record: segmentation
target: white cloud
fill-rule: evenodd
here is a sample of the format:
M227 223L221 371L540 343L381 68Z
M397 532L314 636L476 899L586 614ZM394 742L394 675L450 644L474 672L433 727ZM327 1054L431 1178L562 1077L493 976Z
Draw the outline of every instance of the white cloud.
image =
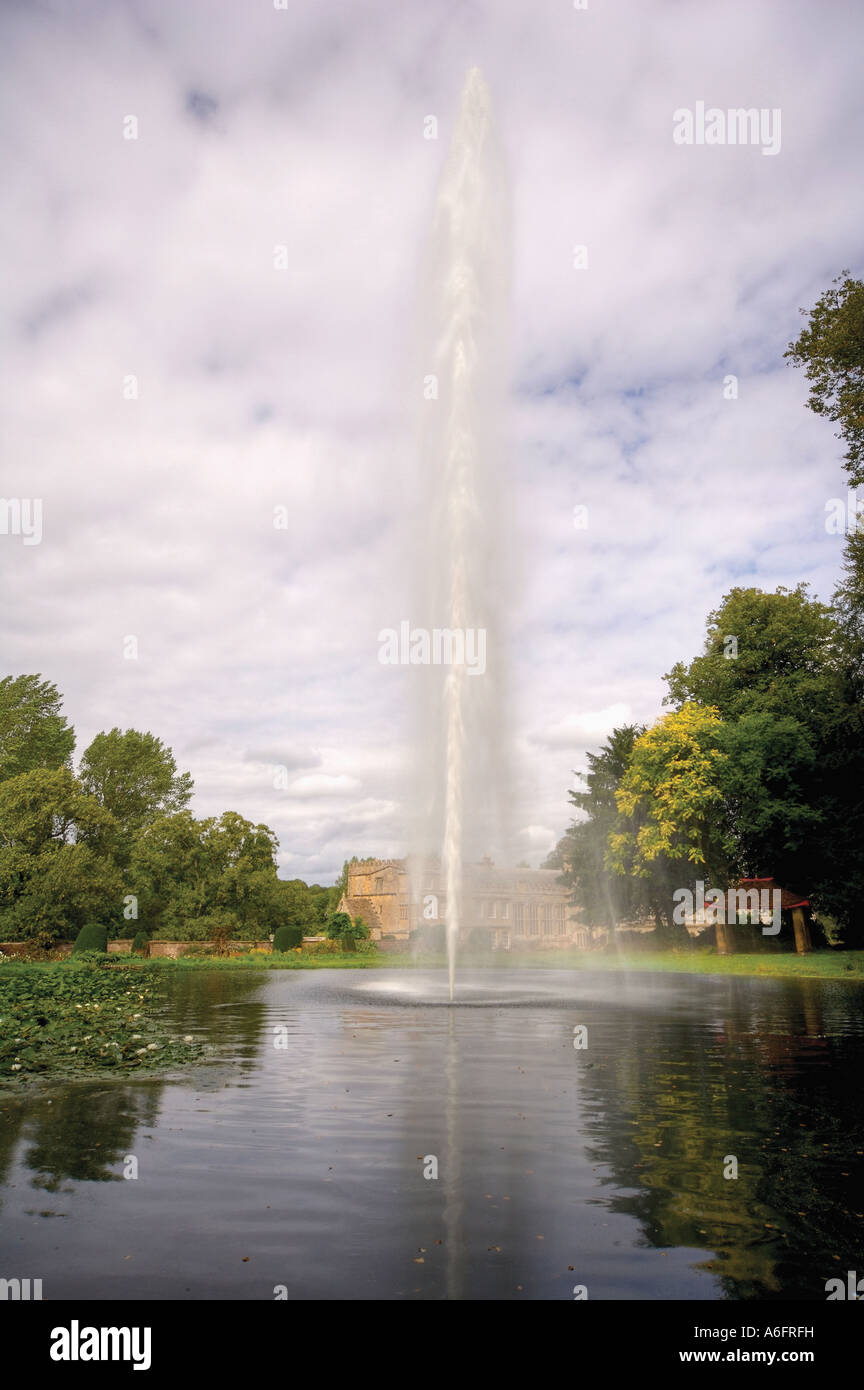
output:
M826 599L838 572L842 540L824 533L824 501L843 492L839 441L804 408L805 383L781 358L806 306L843 266L859 273L863 192L857 168L859 22L853 7L799 9L792 24L782 0L734 10L633 0L579 12L559 0L482 0L464 7L323 2L283 11L226 0L140 0L137 4L4 9L6 193L13 212L0 229L7 289L5 495L43 498L44 541L31 548L0 537L3 671L40 671L60 686L82 750L98 730L115 725L153 729L195 776L198 814L236 808L280 834L282 873L326 878L352 853L399 853L409 799L407 685L377 661L377 631L406 617L416 525L410 515L414 388L409 353L419 250L465 67L479 61L493 91L511 174L514 234L512 476L502 478L521 523L507 560L521 595L510 616L510 723L519 756L512 821L557 836L567 823L570 767L615 724L659 715L663 672L700 649L706 615L735 582L770 587L807 578ZM671 113L697 102L783 108L783 151L674 146ZM272 787L271 761L300 774L289 793ZM589 269L573 270L573 244L589 245ZM421 138L426 114L438 114L440 140ZM138 115L139 139L122 139L123 117ZM738 400L722 398L727 373L739 376ZM138 637L139 660L123 660L123 638ZM273 270L274 245L287 247L287 270ZM573 528L575 505L588 506L588 529ZM138 376L138 400L122 396L127 375Z
M355 778L347 776L330 776L322 774L313 774L294 780L287 788L287 795L300 798L313 798L342 796L359 790L361 783Z

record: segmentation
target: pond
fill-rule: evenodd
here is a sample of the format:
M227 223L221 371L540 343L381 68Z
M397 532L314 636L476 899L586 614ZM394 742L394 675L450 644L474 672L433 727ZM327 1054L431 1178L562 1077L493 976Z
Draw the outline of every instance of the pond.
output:
M839 982L506 969L462 972L456 1006L447 1008L444 971L180 971L171 981L168 1025L211 1045L207 1062L168 1077L46 1082L0 1091L0 1276L41 1279L44 1299L573 1299L583 1288L590 1299L825 1299L825 1281L861 1267L864 1230L864 989Z

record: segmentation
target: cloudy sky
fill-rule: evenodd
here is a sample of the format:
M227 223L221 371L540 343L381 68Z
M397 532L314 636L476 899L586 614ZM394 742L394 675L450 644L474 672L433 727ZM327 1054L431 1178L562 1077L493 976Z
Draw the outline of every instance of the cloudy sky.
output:
M699 650L707 614L734 583L772 588L806 579L827 600L838 572L842 538L825 533L825 502L846 492L832 427L804 409L805 381L781 356L808 306L842 268L861 275L860 56L864 14L856 3L592 1L582 10L566 0L291 0L280 10L269 0L7 0L1 11L6 212L0 232L7 287L3 496L43 499L42 543L0 535L2 674L38 671L59 685L82 752L96 731L116 725L157 732L195 777L197 814L235 809L279 832L282 875L330 882L347 855L400 853L406 800L404 684L378 662L377 631L402 616L416 384L405 371L422 244L466 69L479 63L491 87L511 181L513 262L510 489L520 526L513 557L520 583L510 620L516 826L521 853L536 865L566 827L572 773L615 723L658 717L668 667ZM705 106L781 111L781 147L675 144L673 112ZM574 526L574 507L587 506L588 528ZM587 267L575 268L574 246L587 247Z

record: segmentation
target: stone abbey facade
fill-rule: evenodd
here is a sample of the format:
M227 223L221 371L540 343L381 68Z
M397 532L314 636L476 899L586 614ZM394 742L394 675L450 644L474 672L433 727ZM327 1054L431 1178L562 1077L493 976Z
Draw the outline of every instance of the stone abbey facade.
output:
M464 868L464 908L461 935L474 931L488 933L493 948L507 950L517 946L588 946L589 930L579 921L579 910L569 902L567 890L560 884L558 870L518 868L502 870L486 860ZM446 894L440 863L434 860L412 866L404 859L371 859L349 863L347 889L338 907L369 926L374 940L408 940L420 926L445 924Z

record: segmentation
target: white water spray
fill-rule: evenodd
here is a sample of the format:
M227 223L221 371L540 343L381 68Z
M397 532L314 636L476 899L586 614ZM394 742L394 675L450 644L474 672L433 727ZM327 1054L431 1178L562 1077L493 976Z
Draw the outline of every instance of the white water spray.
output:
M508 207L494 142L489 91L478 68L468 72L450 148L439 185L424 277L425 320L424 377L428 387L423 432L424 516L428 518L420 560L426 589L426 610L431 627L461 634L466 646L482 632L486 658L483 672L464 663L424 668L424 705L420 736L426 767L420 784L426 796L425 841L441 845L441 877L446 895L445 911L450 999L454 993L456 956L465 903L464 865L470 855L488 851L502 839L503 672L499 621L507 564L502 507L504 387L507 371Z

